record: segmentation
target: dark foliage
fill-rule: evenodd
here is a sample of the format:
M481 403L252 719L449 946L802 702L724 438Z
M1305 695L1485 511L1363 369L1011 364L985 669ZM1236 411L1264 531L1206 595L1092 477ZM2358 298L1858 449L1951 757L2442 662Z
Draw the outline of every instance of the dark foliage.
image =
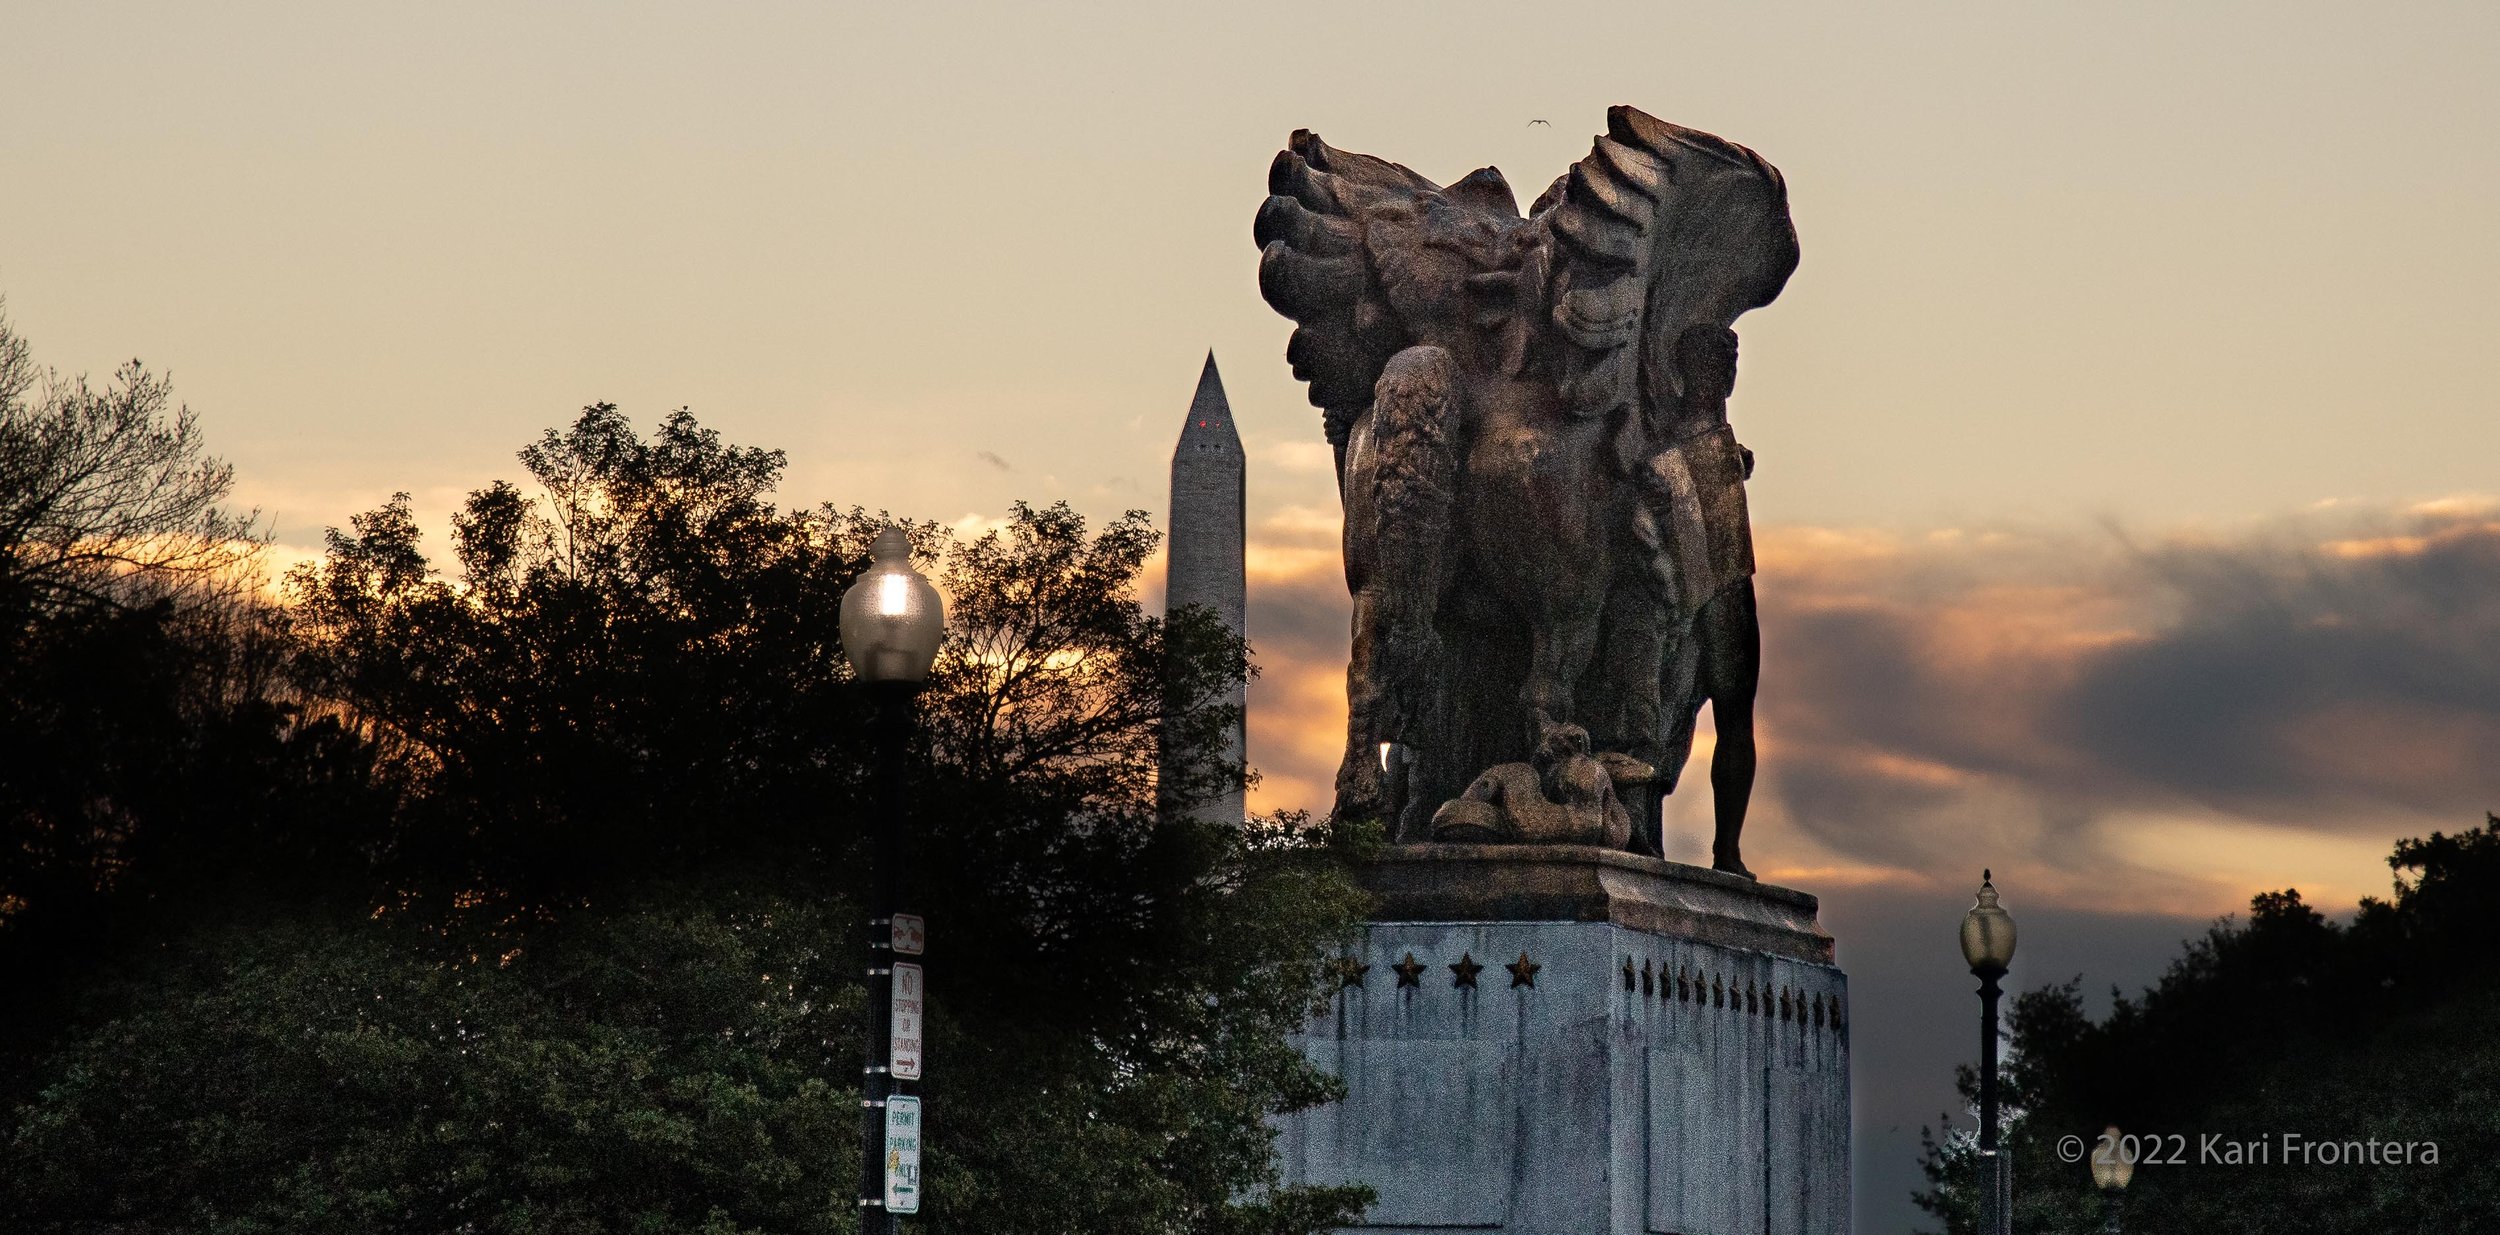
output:
M43 1094L16 1114L0 1193L19 1230L248 1233L311 1232L841 1231L823 1164L851 1161L857 1096L835 1083L858 1028L857 986L848 1003L815 1001L838 929L827 910L735 887L710 887L637 900L540 934L529 963L497 964L406 920L291 914L206 925L99 995L124 1010L71 1042L51 1061Z
M228 587L260 544L253 516L230 513L223 505L232 482L232 467L207 454L196 419L186 406L169 410L171 384L133 359L101 390L34 365L28 343L0 315L0 612L53 614L131 608Z
M2500 1229L2500 1194L2484 1165L2500 1152L2500 1055L2488 1043L2500 1000L2500 816L2478 829L2399 842L2389 860L2398 877L2392 900L2365 899L2347 925L2328 920L2292 890L2258 895L2245 922L2226 920L2189 945L2160 983L2096 1023L2085 1016L2076 982L2027 992L2015 1001L2004 1099L2019 1112L2007 1131L2015 1170L2016 1229L2049 1232L2101 1230L2101 1205L2085 1165L2059 1156L2056 1143L2071 1134L2090 1142L2108 1125L2139 1136L2148 1159L2127 1188L2127 1230L2222 1232ZM1953 1232L1974 1230L1972 1153L1966 1135L1929 1141L1921 1205ZM2351 1150L2300 1149L2298 1142L2404 1144L2409 1163L2321 1162L2322 1153L2349 1159ZM1977 1077L1965 1069L1961 1089L1974 1096Z
M254 593L260 537L251 518L225 509L232 470L209 455L192 413L171 406L168 382L132 361L103 389L35 367L25 342L0 318L0 989L9 992L10 1013L0 1016L0 1096L16 1092L32 1049L57 1028L69 988L99 963L205 906L273 894L311 895L366 865L365 841L352 822L387 808L362 746L335 725L308 720L284 682L288 652L280 617Z
M209 914L84 988L74 1031L44 1061L0 1162L0 1197L39 1224L104 1219L134 1230L850 1230L854 1163L857 935L870 772L864 701L839 655L837 604L881 522L858 511L776 509L779 454L730 446L680 411L646 438L602 404L521 454L538 492L501 482L473 493L454 521L455 575L435 572L404 496L333 533L326 559L291 575L290 670L304 700L290 733L318 724L370 763L346 834L363 838L359 913L287 896ZM1135 513L1093 534L1071 510L1018 507L1007 529L961 544L927 525L911 529L952 603L948 641L921 707L924 757L912 760L910 896L931 920L930 1231L1288 1232L1344 1221L1356 1190L1274 1191L1266 1116L1325 1098L1328 1083L1285 1044L1321 989L1318 956L1358 911L1339 835L1291 817L1243 828L1166 817L1155 795L1199 800L1242 772L1211 760L1247 650L1197 613L1177 615L1178 637L1132 599L1156 534ZM1195 753L1158 780L1162 744Z
M839 752L858 748L858 723L835 635L839 596L863 558L827 519L776 511L765 499L783 466L779 453L729 447L680 411L645 442L612 406L598 405L521 453L546 495L534 501L507 482L473 492L453 523L457 578L435 575L404 495L331 533L325 561L297 569L287 582L312 684L420 790L397 822L391 872L415 889L491 888L534 905L733 851L812 854L829 808L850 794Z

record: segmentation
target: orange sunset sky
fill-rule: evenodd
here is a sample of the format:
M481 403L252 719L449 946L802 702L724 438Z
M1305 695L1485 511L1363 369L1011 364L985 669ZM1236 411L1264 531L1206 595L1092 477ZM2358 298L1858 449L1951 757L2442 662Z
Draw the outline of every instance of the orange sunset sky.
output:
M1764 876L1821 894L1863 1000L1882 1000L1897 939L1943 976L1901 977L1897 1029L1910 1035L1925 991L1965 1001L1948 934L1984 864L2025 919L2030 980L2148 981L2178 937L2263 889L2293 885L2330 910L2387 889L2389 844L2500 807L2500 128L2500 9L2470 4L1143 5L79 4L32 1L0 11L0 296L42 362L101 375L134 354L167 372L276 534L273 564L317 551L324 530L404 489L436 532L466 490L520 474L513 452L588 401L616 400L644 426L682 405L735 442L788 450L784 502L856 504L981 528L1019 499L1163 513L1166 462L1204 353L1214 348L1249 454L1255 806L1321 808L1340 737L1345 611L1327 447L1281 355L1290 326L1258 299L1250 225L1271 155L1298 126L1446 182L1491 163L1529 196L1581 154L1615 102L1752 145L1786 173L1805 258L1781 300L1746 317L1733 421L1762 462L1750 491L1762 557L1764 774L1746 854ZM1896 1227L1918 1120L1941 1108L1953 1055L1884 1054L1880 1012L1861 1056L1861 1230ZM1675 856L1700 858L1706 787L1670 808ZM1870 1091L1894 1064L1925 1088Z

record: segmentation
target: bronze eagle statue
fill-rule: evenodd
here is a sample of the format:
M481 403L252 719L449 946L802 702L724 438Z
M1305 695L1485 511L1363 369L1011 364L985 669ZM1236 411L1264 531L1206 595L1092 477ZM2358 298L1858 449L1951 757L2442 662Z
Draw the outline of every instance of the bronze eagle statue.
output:
M1800 258L1781 173L1747 147L1616 106L1591 151L1522 212L1502 173L1488 166L1444 187L1392 161L1335 149L1303 130L1276 157L1255 223L1263 298L1297 324L1286 350L1336 452L1347 582L1354 600L1347 748L1335 783L1339 818L1383 817L1394 841L1539 840L1618 845L1658 854L1657 796L1675 787L1704 701L1714 708L1715 866L1744 875L1737 844L1753 774L1751 708L1759 652L1744 483L1753 463L1725 420L1736 360L1734 319L1778 296ZM1568 785L1570 811L1505 808L1538 786Z

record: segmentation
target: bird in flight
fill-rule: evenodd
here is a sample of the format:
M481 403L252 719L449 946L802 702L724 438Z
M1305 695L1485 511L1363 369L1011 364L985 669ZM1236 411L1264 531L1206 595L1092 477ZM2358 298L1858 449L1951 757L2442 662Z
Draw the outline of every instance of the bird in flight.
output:
M1529 127L1541 125L1551 127L1549 121L1542 119L1533 119L1527 123Z

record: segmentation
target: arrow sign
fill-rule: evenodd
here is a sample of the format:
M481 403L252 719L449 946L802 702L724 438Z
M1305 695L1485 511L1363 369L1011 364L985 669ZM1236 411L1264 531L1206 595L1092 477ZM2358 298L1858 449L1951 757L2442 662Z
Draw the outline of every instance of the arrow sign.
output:
M891 1003L891 1048L889 1064L893 1078L916 1081L922 1077L923 1000L924 982L922 965L899 962L892 966Z
M920 1189L921 1098L895 1094L886 1099L884 1197L884 1210L894 1214L918 1213Z

